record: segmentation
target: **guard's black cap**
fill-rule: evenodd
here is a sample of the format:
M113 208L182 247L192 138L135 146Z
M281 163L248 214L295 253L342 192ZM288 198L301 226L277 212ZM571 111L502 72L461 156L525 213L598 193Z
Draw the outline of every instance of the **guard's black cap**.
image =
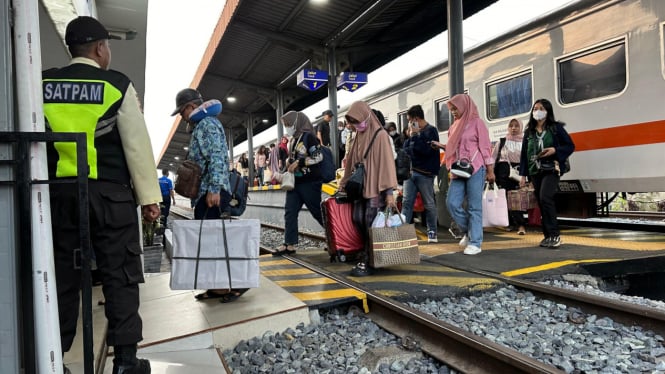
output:
M322 116L329 115L329 116L333 116L333 114L332 110L325 110L322 114Z
M107 29L95 18L87 16L80 16L70 21L66 28L65 41L67 45L73 45L89 43L90 42L105 39L118 39L118 38L111 36Z
M178 92L176 99L176 108L170 116L173 116L179 113L185 105L191 102L196 100L203 101L201 94L196 90L190 88L186 88Z

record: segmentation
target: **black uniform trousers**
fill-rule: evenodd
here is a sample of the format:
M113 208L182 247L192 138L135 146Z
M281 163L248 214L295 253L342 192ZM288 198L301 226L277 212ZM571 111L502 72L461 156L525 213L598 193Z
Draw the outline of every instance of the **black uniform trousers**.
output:
M105 300L105 313L108 323L107 344L110 346L135 344L142 340L142 321L138 313L139 305L139 289L138 284L144 281L140 257L141 251L137 207L133 192L129 187L115 183L89 180L89 206L90 228L92 247L96 256L96 263L101 275ZM77 190L70 183L50 186L51 207L58 301L62 348L64 353L70 350L75 335L79 311L81 280L81 272L78 266L79 260L80 237L78 224L79 219Z

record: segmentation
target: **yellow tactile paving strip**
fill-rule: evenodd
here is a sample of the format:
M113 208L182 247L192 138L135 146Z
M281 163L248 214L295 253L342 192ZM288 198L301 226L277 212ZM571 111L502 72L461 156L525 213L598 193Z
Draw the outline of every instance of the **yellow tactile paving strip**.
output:
M661 236L655 235L643 236L639 234L625 233L618 233L616 237L608 238L604 238L586 235L571 235L571 232L584 233L588 230L568 230L562 232L562 240L564 244L570 244L603 248L630 250L650 251L665 250L665 234L660 241ZM542 239L542 233L530 232L523 236L519 236L512 232L493 232L493 238L500 238L505 240L489 240L483 241L482 250L510 249L527 248L537 247ZM460 252L462 249L458 246L456 242L451 243L422 243L419 248L421 254L428 256L437 256L442 254ZM422 240L428 240L426 237Z
M472 290L492 287L497 281L482 277L470 276L465 272L434 264L423 264L417 265L407 265L393 266L381 272L370 277L350 277L351 280L361 283L373 284L379 293L391 297L408 295L409 285L421 285L431 287L457 287ZM277 285L283 288L302 301L309 305L324 304L331 301L352 298L360 300L366 305L366 295L353 289L345 287L330 279L321 276L307 269L302 268L286 259L263 256L260 263L262 275L270 279ZM346 263L331 263L324 265L326 270L338 273L348 273L352 264ZM303 251L299 255L322 257L326 257L319 253L314 254ZM395 286L383 286L389 284Z
M261 274L270 279L276 284L288 291L294 296L309 305L322 303L351 298L361 300L366 311L368 310L366 298L365 294L354 289L342 286L333 280L328 278L322 277L308 269L299 266L286 259L273 258L269 256L263 256L260 262Z

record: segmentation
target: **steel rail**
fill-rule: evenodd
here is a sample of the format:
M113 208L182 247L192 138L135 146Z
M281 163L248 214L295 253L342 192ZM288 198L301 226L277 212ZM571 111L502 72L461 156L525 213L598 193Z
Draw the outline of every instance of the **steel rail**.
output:
M285 255L283 257L301 266L355 290L365 293L370 312L367 316L381 327L402 338L416 341L424 352L447 365L463 372L476 373L563 373L559 369L536 360L517 351L500 345L491 341L439 320L434 317L421 312L366 288L362 285L293 256Z
M523 290L527 290L543 298L581 309L585 313L608 317L625 325L636 325L653 331L662 336L665 332L665 312L654 308L607 298L600 296L525 280L517 279L486 271L449 265L428 258L429 261L451 268L495 279Z

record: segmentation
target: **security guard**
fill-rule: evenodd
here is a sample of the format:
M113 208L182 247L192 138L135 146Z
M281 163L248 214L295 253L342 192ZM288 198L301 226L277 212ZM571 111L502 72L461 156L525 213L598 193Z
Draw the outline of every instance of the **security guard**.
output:
M90 228L91 240L98 268L101 273L105 303L105 313L108 321L107 344L114 347L114 361L113 374L150 373L150 361L136 358L137 343L142 340L142 321L139 315L139 283L144 282L140 257L141 253L137 205L141 205L143 219L152 222L160 216L159 202L162 200L150 141L135 89L127 76L116 71L108 70L111 58L109 43L110 34L101 23L92 17L78 17L67 25L65 39L73 59L67 67L43 71L43 89L44 111L48 130L56 132L85 132L87 136ZM75 335L79 309L80 270L76 264L79 256L79 241L77 189L67 184L53 184L50 189L57 286L62 348L64 353L70 349ZM59 143L48 146L49 178L73 178L77 175L75 143Z

